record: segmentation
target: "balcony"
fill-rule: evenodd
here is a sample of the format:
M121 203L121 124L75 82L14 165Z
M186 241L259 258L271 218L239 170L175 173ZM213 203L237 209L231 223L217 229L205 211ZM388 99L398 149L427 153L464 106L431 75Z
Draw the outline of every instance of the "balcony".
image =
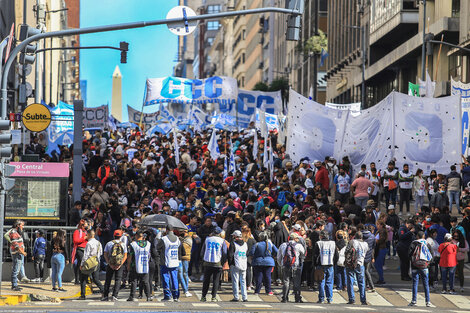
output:
M409 34L411 38L418 29L419 15L419 10L414 0L371 0L370 11L370 45L379 44L382 42L389 42L390 39L394 40L394 38L388 38L394 34Z

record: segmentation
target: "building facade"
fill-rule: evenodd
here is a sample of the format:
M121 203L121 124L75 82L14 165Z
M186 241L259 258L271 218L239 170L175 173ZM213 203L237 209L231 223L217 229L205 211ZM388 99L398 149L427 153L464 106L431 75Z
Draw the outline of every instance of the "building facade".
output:
M407 93L409 82L416 83L422 74L423 16L423 5L420 1L408 0L372 0L368 1L350 0L329 0L329 24L328 25L330 53L327 76L327 100L337 103L361 102L362 65L361 26L365 33L365 65L366 103L362 105L365 109L377 103L394 90ZM426 33L434 33L434 39L464 45L469 32L468 16L469 0L428 0L426 10ZM457 79L467 80L466 68L467 58L458 51L453 51L447 46L433 45L432 50L425 60L427 70L436 84L435 97L449 95L451 76Z

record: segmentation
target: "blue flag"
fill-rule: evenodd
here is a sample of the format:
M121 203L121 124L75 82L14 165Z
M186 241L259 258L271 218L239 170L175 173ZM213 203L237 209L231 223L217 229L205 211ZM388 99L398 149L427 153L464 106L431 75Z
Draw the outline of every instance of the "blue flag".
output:
M326 50L322 48L320 58L320 63L319 65L320 67L324 65L324 62L329 55L327 51Z

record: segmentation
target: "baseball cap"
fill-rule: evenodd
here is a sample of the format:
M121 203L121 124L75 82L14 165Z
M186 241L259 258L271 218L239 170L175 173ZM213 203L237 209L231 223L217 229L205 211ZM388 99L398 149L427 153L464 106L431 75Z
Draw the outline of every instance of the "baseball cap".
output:
M242 235L241 231L237 230L235 230L232 234L232 236L237 237L241 237Z
M448 233L444 235L446 236L443 238L447 241L451 239L452 239L452 234Z
M123 231L121 230L115 230L114 233L114 237L122 237L123 233Z
M395 210L395 206L393 205L389 205L388 208L388 210Z
M298 231L301 230L301 226L299 224L295 224L293 227L293 229Z
M217 236L219 234L223 231L222 230L221 228L217 226L216 228L215 226L214 232Z

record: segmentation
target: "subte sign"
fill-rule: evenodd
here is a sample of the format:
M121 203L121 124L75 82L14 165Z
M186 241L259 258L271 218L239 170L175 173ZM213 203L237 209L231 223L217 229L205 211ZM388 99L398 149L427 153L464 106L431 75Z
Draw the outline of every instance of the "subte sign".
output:
M31 104L25 108L22 114L22 121L24 126L29 130L33 132L39 132L44 130L50 125L51 121L51 114L48 108L41 104Z

